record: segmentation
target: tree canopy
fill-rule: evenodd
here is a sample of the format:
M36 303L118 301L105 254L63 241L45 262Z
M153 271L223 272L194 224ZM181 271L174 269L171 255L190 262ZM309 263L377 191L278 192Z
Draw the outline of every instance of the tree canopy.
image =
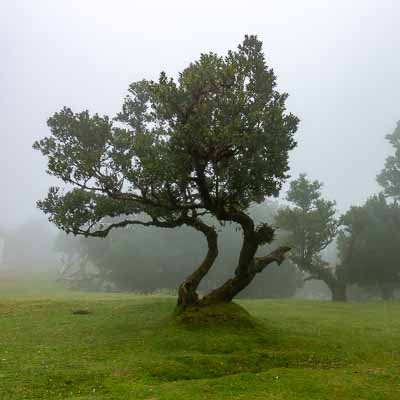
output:
M329 287L335 300L345 300L345 289L341 274L341 269L330 266L323 258L321 253L334 239L337 233L339 223L336 217L336 206L335 202L323 199L321 191L322 185L319 181L310 181L305 174L301 174L298 179L291 182L286 199L294 205L279 210L275 221L278 227L287 232L287 240L292 249L290 258L301 270L309 275L308 279L314 279L323 280Z
M112 229L131 225L154 226L172 228L186 224L202 232L207 238L209 250L203 262L186 283L192 292L211 267L218 254L216 230L202 221L202 216L212 213L218 220L238 223L243 231L243 248L233 280L211 296L215 300L229 300L252 280L255 275L273 261L281 262L287 249L283 248L267 257L254 259L258 247L273 240L273 228L265 222L256 226L247 211L251 204L262 202L267 196L277 196L288 173L288 152L296 146L293 138L299 119L285 110L286 93L277 92L275 73L266 63L261 42L254 36L246 36L236 51L229 51L225 58L213 53L204 54L180 73L177 81L162 72L158 81L143 80L131 84L121 112L113 119L84 111L77 113L66 107L47 120L52 134L33 145L48 158L48 173L59 178L68 185L66 192L57 187L50 188L47 198L38 202L39 206L60 229L77 234L105 237ZM139 213L147 218L137 218Z
M363 206L352 207L342 218L342 223L345 229L340 234L338 238L339 255L342 261L346 278L349 283L355 283L360 286L369 288L378 287L383 298L392 298L394 289L400 287L400 269L399 265L400 253L400 232L398 228L400 221L400 206L396 203L388 203L383 194L370 197Z
M395 151L394 155L391 155L386 158L384 169L381 172L377 177L378 183L383 187L385 195L392 197L396 199L400 199L400 121L398 121L395 129L393 133L386 136L386 138L393 147Z

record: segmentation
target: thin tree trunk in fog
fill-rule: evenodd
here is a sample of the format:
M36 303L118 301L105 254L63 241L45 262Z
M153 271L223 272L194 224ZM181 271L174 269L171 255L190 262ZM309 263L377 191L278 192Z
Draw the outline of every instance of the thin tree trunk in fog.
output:
M346 286L344 283L340 282L336 282L336 283L330 286L328 284L329 289L331 290L332 296L332 300L335 301L339 301L346 302L347 300Z

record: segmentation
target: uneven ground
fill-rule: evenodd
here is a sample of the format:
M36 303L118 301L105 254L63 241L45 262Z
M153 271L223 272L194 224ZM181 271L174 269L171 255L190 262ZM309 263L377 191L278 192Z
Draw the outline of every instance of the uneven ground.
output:
M211 313L195 312L179 320L173 319L174 299L165 297L137 296L122 294L93 294L74 292L57 292L36 284L33 290L27 282L24 288L12 281L0 282L0 400L43 399L172 399L232 399L261 400L386 399L400 400L400 303L386 302L351 304L289 300L252 300L239 302L250 314L234 306L213 309ZM72 315L73 309L88 309L92 313L87 315ZM193 318L200 319L199 324L190 323Z

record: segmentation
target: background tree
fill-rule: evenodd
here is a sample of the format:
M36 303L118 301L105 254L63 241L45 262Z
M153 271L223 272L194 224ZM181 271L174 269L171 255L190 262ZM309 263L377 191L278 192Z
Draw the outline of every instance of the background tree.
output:
M118 290L149 292L164 289L174 292L179 284L190 272L192 263L199 263L206 249L199 233L188 227L180 227L171 231L161 230L156 227L138 227L133 231L129 229L114 231L103 240L92 238L80 238L68 236L61 232L57 239L57 248L67 259L72 261L72 267L67 273L67 283L76 285L82 288L103 290L112 287ZM281 266L270 266L239 295L243 297L290 297L294 295L299 281L297 268L286 259ZM230 277L232 268L237 259L241 241L241 233L231 223L218 228L219 244L219 256L215 263L215 266L203 280L199 288L201 292L206 292L221 284ZM252 217L257 221L266 219L271 220L276 206L269 203L251 209ZM80 268L82 259L88 261L87 269L92 272L86 274L91 280L82 279ZM208 224L217 223L210 220ZM92 271L96 266L96 272Z
M336 212L335 203L322 198L321 189L322 183L315 181L310 181L305 174L301 174L298 179L291 182L286 199L292 203L294 207L287 207L278 211L275 222L280 228L288 232L287 240L292 248L291 259L301 270L309 275L306 279L315 279L324 281L331 291L333 300L346 301L346 287L341 267L332 268L323 258L321 253L335 238L339 224L335 216Z
M54 265L57 264L57 258L54 252L50 251L54 237L54 229L44 220L37 220L33 219L27 221L22 224L8 230L7 234L4 238L3 251L3 261L5 268L17 272L27 272L44 271L49 272L54 271Z
M400 218L400 206L396 203L389 204L383 194L369 198L363 206L351 208L341 219L345 230L339 234L338 241L339 255L341 259L346 280L350 283L355 283L364 288L378 288L383 299L392 298L395 289L400 287L400 267L399 263L400 257L400 232L399 228Z
M263 257L255 255L261 246L274 240L274 229L267 223L255 224L247 209L254 203L261 203L268 196L277 196L288 171L288 153L295 145L293 135L297 128L298 118L286 113L285 104L287 94L276 91L276 78L272 69L267 66L260 41L254 36L247 36L236 51L230 51L225 58L212 53L204 54L181 73L176 81L162 73L158 81L140 81L131 85L121 113L117 117L118 125L113 124L108 117L92 116L87 112L76 114L65 108L48 120L52 135L33 145L49 158L48 171L76 188L63 194L58 188L51 188L47 198L37 204L56 225L67 232L104 237L114 228L135 225L175 228L184 224L189 225L207 235L208 253L197 270L180 285L178 303L188 305L198 302L197 287L209 271L218 254L216 230L202 221L204 215L211 214L219 221L236 223L242 231L243 239L234 276L202 299L203 303L229 301L248 285L270 263L283 261L288 248L282 247ZM132 218L139 213L146 215L146 220ZM113 218L112 222L105 225L106 218Z
M389 156L386 158L385 167L377 177L378 183L383 187L385 195L396 199L400 199L400 121L398 121L395 129L393 133L386 136L386 138L390 143L393 147L395 151L394 155Z
M101 246L93 246L93 241L87 238L67 235L61 231L54 240L54 251L60 255L60 268L58 272L57 280L62 282L71 288L99 290L105 285L109 286L101 264L95 266L92 259L94 254L100 255L109 250L108 241L97 241ZM94 252L93 247L96 247Z

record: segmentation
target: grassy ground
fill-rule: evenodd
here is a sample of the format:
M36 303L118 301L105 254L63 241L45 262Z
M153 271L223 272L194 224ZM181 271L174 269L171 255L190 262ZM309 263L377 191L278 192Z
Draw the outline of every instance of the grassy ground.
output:
M193 399L300 400L347 399L400 400L400 304L395 302L348 304L291 300L253 300L238 302L249 314L238 307L220 307L212 310L212 315L199 311L179 319L173 318L175 300L171 298L117 294L93 294L52 290L43 286L26 284L18 287L12 282L1 282L0 287L0 400L41 399L135 399L162 400ZM73 315L71 309L90 309L89 315ZM195 324L190 322L191 318L201 321Z

